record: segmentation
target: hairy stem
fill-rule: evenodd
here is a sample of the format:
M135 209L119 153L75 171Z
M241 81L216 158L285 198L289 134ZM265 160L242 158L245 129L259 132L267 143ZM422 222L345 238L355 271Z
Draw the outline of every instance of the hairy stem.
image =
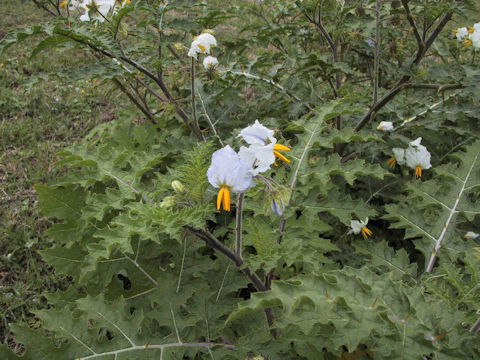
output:
M240 193L237 198L236 219L236 254L241 260L242 258L242 227L243 205L244 197L244 193Z
M195 58L192 57L191 62L191 96L192 114L194 123L197 130L200 131L198 120L196 112L195 95ZM202 137L203 139L203 134Z
M474 334L477 333L477 332L480 328L480 317L472 326L470 329L470 333Z

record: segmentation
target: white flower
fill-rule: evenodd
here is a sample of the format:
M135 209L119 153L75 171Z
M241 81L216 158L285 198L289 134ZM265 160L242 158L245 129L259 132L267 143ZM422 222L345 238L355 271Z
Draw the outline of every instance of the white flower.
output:
M464 28L461 28L454 30L454 33L457 39L457 40L461 41L463 40L469 35L468 30L466 27L462 27Z
M212 56L208 56L204 59L203 64L204 68L208 70L215 69L218 65L219 63L217 58Z
M393 148L392 151L396 160L396 164L397 163L400 165L404 165L405 163L405 149L399 148Z
M213 186L220 189L217 198L217 209L219 210L222 204L225 210L230 211L230 203L231 199L230 195L230 191L237 193L242 193L249 189L253 184L253 178L250 166L242 160L239 155L228 145L223 148L214 152L212 155L212 162L207 172L207 176L210 183Z
M203 33L194 39L194 40L191 44L190 51L189 49L188 56L197 59L197 54L200 53L209 54L212 46L216 46L217 42L214 36L208 33Z
M271 165L275 162L274 147L274 143L267 145L263 146L258 144L252 145L248 148L243 146L240 148L239 155L242 160L250 166L252 175L254 176L262 172L269 170Z
M267 143L276 143L277 141L273 135L274 131L260 124L257 119L254 124L243 129L238 136L243 138L247 143L251 145L256 144L264 145Z
M391 122L383 121L377 126L377 130L388 131L390 131L394 129L393 123Z
M362 233L363 238L367 240L368 236L372 235L372 231L366 227L368 223L369 219L368 217L364 220L366 221L351 220L350 224L351 228L350 233L357 234Z
M391 169L395 167L397 163L400 165L404 165L405 163L405 149L399 148L392 148L393 156L387 160L387 162Z
M246 142L252 146L264 146L273 144L272 150L275 157L277 157L286 162L290 162L291 161L278 151L288 151L291 149L285 145L277 144L277 139L273 136L274 132L273 130L269 129L261 124L256 120L254 124L243 129L238 136L243 138Z
M423 169L428 169L432 167L430 162L431 158L431 154L428 151L424 145L420 145L421 137L410 143L410 147L405 150L405 161L407 166L415 170L415 173L417 178L421 177Z
M474 240L480 237L480 234L470 231L468 232L464 235L464 238L469 240L473 239Z
M480 48L480 28L478 29L474 29L474 31L469 34L468 38L469 39L465 41L465 44L468 46L472 45L473 47L477 49Z

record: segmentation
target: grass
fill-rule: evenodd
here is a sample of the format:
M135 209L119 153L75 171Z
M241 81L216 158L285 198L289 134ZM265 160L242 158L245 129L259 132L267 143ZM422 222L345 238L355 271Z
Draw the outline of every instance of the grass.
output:
M21 45L10 48L0 59L0 342L15 347L9 332L9 324L16 322L25 322L34 327L37 321L31 312L47 305L45 299L41 294L65 287L68 279L57 276L49 266L44 263L36 251L51 246L50 240L42 233L51 223L40 214L33 184L51 182L60 174L54 165L56 153L81 138L97 124L114 119L120 106L120 98L109 94L110 85L84 80L80 80L73 84L54 76L55 72L69 66L74 62L91 62L86 54L74 49L50 50L40 54L34 59L28 58L34 42L26 41ZM27 24L32 25L47 21L49 16L27 1L15 0L2 2L2 15L0 19L0 39L10 30Z

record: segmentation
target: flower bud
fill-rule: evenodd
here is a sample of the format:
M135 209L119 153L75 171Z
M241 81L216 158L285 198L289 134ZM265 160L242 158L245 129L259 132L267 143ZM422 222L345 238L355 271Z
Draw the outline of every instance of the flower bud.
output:
M272 200L271 208L273 213L278 216L282 216L285 206L284 202L280 199L281 200Z
M185 193L185 189L183 185L180 181L176 180L174 180L173 182L172 180L171 186L175 192L179 194L183 194Z
M176 202L175 196L168 196L164 198L160 204L160 207L168 209L174 206Z
M184 46L181 42L178 42L174 44L173 47L175 50L180 51L182 50Z

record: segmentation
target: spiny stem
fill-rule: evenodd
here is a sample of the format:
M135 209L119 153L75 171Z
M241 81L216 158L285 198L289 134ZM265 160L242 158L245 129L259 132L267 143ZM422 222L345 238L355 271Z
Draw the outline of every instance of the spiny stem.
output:
M180 289L181 280L184 266L186 252L187 244L187 237L185 234L183 237L184 242L184 246L182 260L179 277L177 285L176 293L178 293Z
M479 330L480 326L480 317L474 324L470 329L470 333L474 334Z
M239 193L237 199L236 220L236 253L239 258L242 259L242 223L243 207L244 193Z
M202 107L204 111L205 116L211 127L213 131L215 136L219 141L222 147L224 147L224 144L216 130L215 126L210 117L208 113L202 97L200 92L197 88L197 91Z
M195 95L195 58L192 57L191 64L191 93L192 113L193 119L195 126L198 131L200 130L197 116L196 112ZM202 137L203 139L203 134Z

